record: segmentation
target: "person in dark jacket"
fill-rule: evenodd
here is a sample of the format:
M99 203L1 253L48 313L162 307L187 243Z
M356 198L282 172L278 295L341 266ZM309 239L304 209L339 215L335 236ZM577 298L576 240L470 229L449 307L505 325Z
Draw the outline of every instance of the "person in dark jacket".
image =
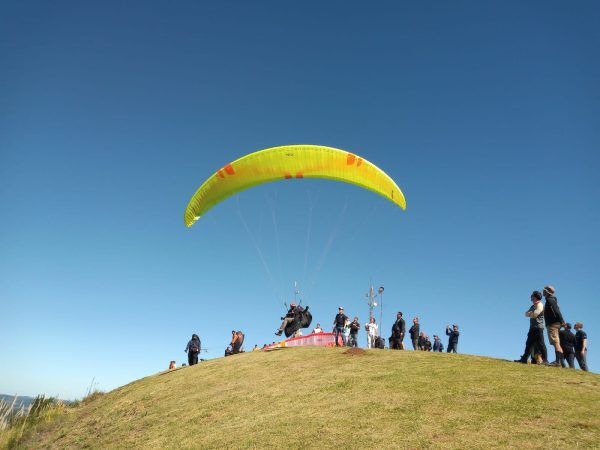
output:
M340 335L344 346L346 346L346 338L344 334L344 328L349 318L344 314L344 309L341 305L338 309L338 314L335 316L333 326L334 324L334 332L335 346L338 347L339 343L338 339Z
M440 338L438 335L434 335L433 350L435 352L442 352L443 350L443 343L442 343Z
M413 324L409 330L409 334L410 334L413 347L413 351L418 349L418 340L420 332L419 318L415 317L413 320Z
M289 309L284 318L282 318L283 321L281 325L275 334L278 336L281 336L284 330L288 324L294 321L294 319L296 311L296 304L292 302Z
M201 349L201 342L199 336L193 333L191 340L187 344L185 351L188 355L188 363L190 366L194 365L198 363L198 355Z
M575 335L571 331L571 323L566 323L563 329L560 330L559 335L560 342L564 357L562 361L562 368L566 367L565 360L568 364L569 368L575 368L574 364L575 356L575 352L574 348L576 343Z
M574 327L576 331L576 341L574 349L575 351L575 356L581 369L581 370L588 371L586 359L587 351L587 334L583 330L583 325L581 322L577 322Z
M447 325L446 330L446 335L449 336L448 346L447 349L447 353L451 353L452 352L457 353L457 351L458 339L460 334L458 329L458 325L454 324L452 328L451 329L449 325Z
M541 301L542 297L542 293L538 291L533 291L530 297L532 304L529 309L525 312L525 316L529 318L530 324L524 352L520 359L514 361L526 364L530 355L539 355L540 361L536 360L536 363L548 363L547 358L547 350L545 345L543 332L544 328L544 306Z
M403 313L398 311L396 320L392 327L392 335L390 339L390 346L392 349L403 350L404 348L403 341L405 333L405 322L403 318Z
M425 346L426 338L425 333L421 331L418 338L418 348L420 351L424 351L425 350Z
M350 323L349 346L352 347L358 347L358 333L360 330L360 325L358 321L358 317L354 317L353 321Z
M432 349L432 344L428 336L426 335L425 334L425 339L423 347L423 350L426 351L430 352Z
M561 326L564 326L565 322L559 307L557 299L554 295L555 291L553 286L548 285L544 287L543 294L545 298L544 315L549 341L555 347L556 361L555 361L549 365L562 367L563 353L560 343L560 338L559 333Z

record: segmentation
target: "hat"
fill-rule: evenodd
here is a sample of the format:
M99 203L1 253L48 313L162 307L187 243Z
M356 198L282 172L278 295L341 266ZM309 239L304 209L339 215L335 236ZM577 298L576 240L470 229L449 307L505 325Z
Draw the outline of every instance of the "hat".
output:
M542 299L542 295L539 291L535 290L537 291L533 291L531 295L531 298L537 298L535 299L540 300Z
M544 287L544 291L546 291L550 293L550 294L554 294L555 292L555 288L553 286L549 285L548 285Z
M290 305L290 307L295 307L296 305L296 304L292 302Z
M337 309L342 310L344 309L343 306L338 306L340 307Z

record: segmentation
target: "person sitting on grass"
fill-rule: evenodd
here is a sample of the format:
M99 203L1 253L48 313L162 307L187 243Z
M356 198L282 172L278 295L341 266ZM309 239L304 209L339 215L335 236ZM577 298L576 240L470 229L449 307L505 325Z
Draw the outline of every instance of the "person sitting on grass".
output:
M418 348L420 351L424 351L425 349L425 343L426 339L425 334L423 331L421 331L418 338Z
M425 335L425 339L423 347L423 350L426 351L430 352L432 349L432 344L428 336L429 335Z

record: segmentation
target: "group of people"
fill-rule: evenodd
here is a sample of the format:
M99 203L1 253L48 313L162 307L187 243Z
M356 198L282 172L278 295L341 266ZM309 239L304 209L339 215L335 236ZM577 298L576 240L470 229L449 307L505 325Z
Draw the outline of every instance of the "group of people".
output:
M574 324L575 335L571 330L572 326L564 320L553 286L547 285L542 292L533 291L531 295L531 305L524 314L529 320L529 327L523 355L514 362L527 363L530 359L533 364L544 364L554 366L575 368L575 359L583 371L588 371L586 359L587 351L587 335L583 330L583 325L580 321ZM357 315L352 320L344 313L344 309L341 305L333 321L333 330L335 346L339 346L341 341L343 346L358 347L358 337L361 327ZM414 350L440 352L445 349L439 335L433 335L433 343L425 332L421 331L421 325L418 317L414 317L408 332ZM389 348L397 350L404 350L404 340L406 332L406 324L402 313L398 311L389 340ZM376 319L372 317L364 327L367 335L367 348L385 348L384 342L380 335ZM188 354L188 365L198 364L198 356L201 350L201 343L198 335L193 334L185 349ZM448 337L447 353L458 353L458 342L460 334L458 324L451 326L447 325L445 332ZM240 353L244 339L244 333L233 330L230 344L225 352L225 356ZM281 335L283 331L292 320L296 305L292 303L291 307L276 334ZM546 330L550 344L554 347L556 360L550 364L548 354L544 338L544 329ZM324 331L318 323L311 333L323 333ZM546 303L541 303L543 297ZM258 345L253 350L259 350Z
M340 336L343 344L353 347L358 347L358 334L361 328L357 316L351 322L349 317L345 315L344 308L340 306L333 322L333 329L335 345L339 346ZM414 350L442 352L444 347L439 336L435 334L433 344L427 334L420 330L419 317L414 317L409 333ZM406 326L402 311L398 312L394 323L392 327L392 332L388 342L391 349L404 350L404 339L406 332ZM379 331L375 318L371 317L369 321L365 326L365 330L367 334L367 348L384 348L383 340L380 338ZM458 348L459 328L455 323L451 328L448 324L446 328L446 334L449 338L447 350L448 353L452 352L457 353ZM323 332L319 324L313 332Z
M544 287L543 292L533 291L530 297L531 305L524 315L529 318L530 323L523 355L514 362L526 363L531 359L531 363L563 367L575 368L576 359L581 370L588 371L586 359L587 351L587 335L583 330L583 325L580 321L574 324L575 334L571 331L572 325L565 321L559 306L554 287L549 285ZM544 329L546 329L550 344L554 347L556 360L550 364L548 360L547 350L544 339ZM540 300L545 299L545 304Z

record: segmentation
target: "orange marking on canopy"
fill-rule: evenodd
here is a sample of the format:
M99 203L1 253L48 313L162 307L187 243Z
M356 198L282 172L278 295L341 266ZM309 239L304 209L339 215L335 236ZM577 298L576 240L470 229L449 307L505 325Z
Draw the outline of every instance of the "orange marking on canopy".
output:
M351 165L354 164L356 157L354 154L350 153L348 153L347 158L347 165Z
M287 172L286 171L284 175L285 179L291 179L292 177L291 173Z
M219 169L217 173L218 173L218 175L222 178L226 177L225 176L222 171L222 169Z
M301 173L300 171L296 173L296 178L303 178L303 176L302 171Z
M235 171L231 165L232 164L229 164L225 166L224 169L228 175L234 175L235 173Z
M363 159L359 157L357 161L357 167L361 166L361 165L363 161Z

